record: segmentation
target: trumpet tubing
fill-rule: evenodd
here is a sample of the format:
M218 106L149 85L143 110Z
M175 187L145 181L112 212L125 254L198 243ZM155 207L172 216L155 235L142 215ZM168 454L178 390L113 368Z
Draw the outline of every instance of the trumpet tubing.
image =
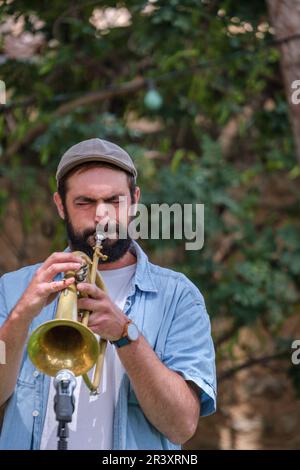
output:
M101 373L107 342L102 338L99 343L94 333L87 327L89 316L89 311L82 312L82 321L79 321L79 315L77 303L78 294L75 282L62 291L59 298L55 319L42 324L34 330L29 339L28 346L28 355L37 369L50 376L55 376L61 369L70 369L76 377L82 375L86 384L92 393L97 393L101 378ZM65 276L67 278L74 275L77 282L89 282L94 283L103 290L107 291L101 277L97 272L99 258L104 256L101 252L101 243L96 244L92 261L84 252L78 251L73 253L82 258L85 264L78 272L68 271ZM95 365L93 380L88 377L87 372Z

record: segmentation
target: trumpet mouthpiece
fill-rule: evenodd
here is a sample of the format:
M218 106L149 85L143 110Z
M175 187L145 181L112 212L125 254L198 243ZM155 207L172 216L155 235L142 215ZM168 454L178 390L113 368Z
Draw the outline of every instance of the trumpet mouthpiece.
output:
M105 233L105 226L99 223L98 223L96 227L96 232L95 236L96 242L101 242L106 238Z

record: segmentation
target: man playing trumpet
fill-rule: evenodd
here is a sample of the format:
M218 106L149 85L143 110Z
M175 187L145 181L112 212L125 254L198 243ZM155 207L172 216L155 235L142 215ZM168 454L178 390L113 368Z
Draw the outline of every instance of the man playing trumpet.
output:
M184 275L152 264L137 242L128 237L117 237L121 230L127 227L131 219L126 200L136 206L140 197L140 190L136 183L137 172L131 158L124 150L113 143L98 139L91 139L74 145L61 158L57 171L57 190L54 194L54 200L60 217L64 220L68 238L68 247L64 252L51 254L44 263L25 267L17 271L3 275L0 281L0 339L6 343L6 365L0 365L0 405L5 409L0 441L0 449L56 449L56 425L53 407L53 379L36 369L28 356L26 342L35 328L55 317L59 293L75 283L75 276L63 279L63 274L71 270L76 274L82 267L82 259L74 255L73 251L82 251L92 259L96 228L100 223L105 228L114 217L116 233L102 241L102 253L107 259L100 259L98 268L108 292L89 282L79 282L76 287L80 295L77 309L89 311L88 327L98 336L107 341L99 395L90 395L81 378L77 378L75 414L70 428L69 449L179 449L196 431L198 419L215 411L215 359L209 320L201 293Z

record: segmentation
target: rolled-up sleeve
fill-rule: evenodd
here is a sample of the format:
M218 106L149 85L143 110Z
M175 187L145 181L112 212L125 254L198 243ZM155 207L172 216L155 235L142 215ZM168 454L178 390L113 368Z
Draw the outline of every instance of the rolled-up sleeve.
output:
M199 387L201 410L200 412L201 416L206 416L215 412L216 408L216 381L215 352L211 334L211 329L210 320L205 305L203 297L198 289L185 277L180 287L181 291L175 310L174 316L170 325L166 341L163 357L163 362L168 368L177 372L187 381L191 381Z
M8 315L7 306L5 298L4 283L4 276L6 275L2 275L0 279L0 327L4 323Z

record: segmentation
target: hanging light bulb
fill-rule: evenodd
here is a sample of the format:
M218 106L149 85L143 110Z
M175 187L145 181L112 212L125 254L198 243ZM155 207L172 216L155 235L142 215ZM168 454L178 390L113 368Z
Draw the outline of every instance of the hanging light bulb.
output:
M162 106L163 100L162 96L159 93L155 87L153 82L149 82L148 89L147 93L145 94L144 101L145 106L149 109L154 111L159 109Z

